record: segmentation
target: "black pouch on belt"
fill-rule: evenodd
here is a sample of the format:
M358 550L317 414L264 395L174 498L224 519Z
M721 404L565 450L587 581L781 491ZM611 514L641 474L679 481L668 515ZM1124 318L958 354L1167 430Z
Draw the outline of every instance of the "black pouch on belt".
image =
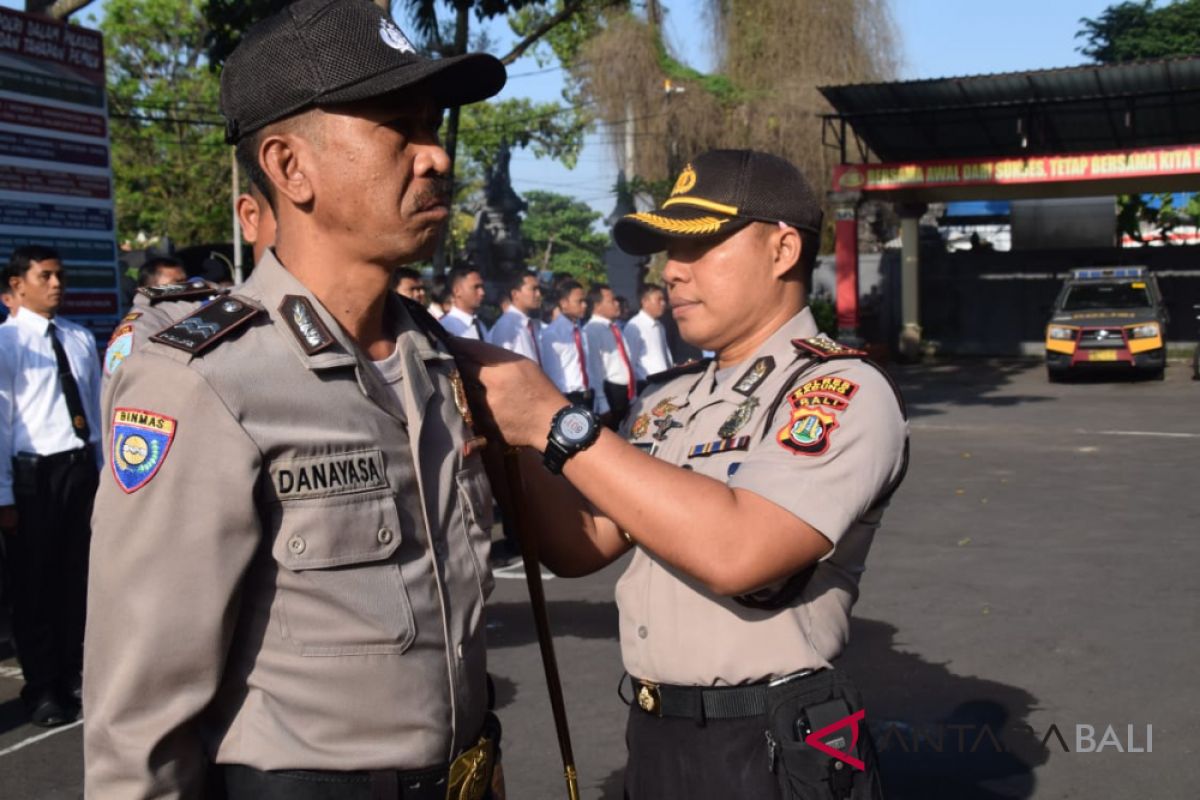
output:
M767 699L768 729L766 733L769 765L777 776L783 799L788 800L883 800L874 749L867 728L861 696L848 677L834 670L825 670L769 689Z

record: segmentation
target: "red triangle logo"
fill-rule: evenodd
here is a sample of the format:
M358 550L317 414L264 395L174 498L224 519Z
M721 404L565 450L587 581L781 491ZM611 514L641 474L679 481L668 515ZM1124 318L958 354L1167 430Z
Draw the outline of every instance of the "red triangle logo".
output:
M859 722L865 718L865 709L864 709L809 734L805 738L805 743L832 757L848 764L860 771L865 771L865 763L861 760L853 757L839 750L826 745L822 739L834 731L844 727L852 727L850 747L852 748L857 742L859 738Z

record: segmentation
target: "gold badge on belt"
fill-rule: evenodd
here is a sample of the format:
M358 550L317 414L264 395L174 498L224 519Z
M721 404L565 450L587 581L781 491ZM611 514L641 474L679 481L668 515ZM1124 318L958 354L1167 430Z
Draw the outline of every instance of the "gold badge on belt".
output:
M494 745L489 738L484 737L473 747L466 751L450 764L447 800L483 800L490 786L492 773L494 766Z
M637 701L640 708L644 711L651 714L656 714L659 712L661 700L657 685L642 681L637 693Z

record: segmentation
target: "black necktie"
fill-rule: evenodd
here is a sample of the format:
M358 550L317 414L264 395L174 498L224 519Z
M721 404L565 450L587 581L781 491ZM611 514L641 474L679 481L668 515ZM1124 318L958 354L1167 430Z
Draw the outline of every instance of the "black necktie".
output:
M477 318L473 318L472 322L477 334L479 340L486 342L486 338L484 330L482 325Z
M59 381L71 417L72 427L75 433L85 444L89 442L90 432L78 386L72 373L67 355L57 336L57 327L51 322L48 326L48 331L56 359Z

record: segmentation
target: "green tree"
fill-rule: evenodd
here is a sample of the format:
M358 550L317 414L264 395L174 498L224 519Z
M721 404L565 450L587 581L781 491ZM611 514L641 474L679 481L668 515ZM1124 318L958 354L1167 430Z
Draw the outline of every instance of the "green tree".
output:
M522 227L531 263L542 269L569 273L589 285L607 280L603 256L609 237L594 231L592 226L603 216L585 204L565 195L542 191L529 191L524 198L529 206Z
M1080 20L1082 27L1075 37L1086 41L1078 50L1099 64L1111 64L1143 59L1200 55L1200 0L1177 0L1159 8L1152 0L1140 2L1123 2L1108 7L1095 19L1084 18ZM1170 244L1169 234L1175 226L1196 220L1200 209L1200 196L1192 194L1183 208L1176 208L1171 194L1161 194L1154 203L1142 195L1122 195L1118 197L1117 223L1119 232L1141 242L1143 225L1153 228L1164 244Z
M229 150L224 146L223 125L217 113L220 82L206 64L204 45L207 31L201 0L107 0L100 25L105 41L118 234L124 240L143 232L149 235L169 235L176 243L187 244L228 240L230 233L228 197L230 182Z
M1200 0L1176 0L1158 8L1153 0L1123 2L1107 7L1096 19L1084 18L1080 20L1082 27L1075 37L1086 41L1078 50L1098 63L1109 64L1142 59L1200 55Z

